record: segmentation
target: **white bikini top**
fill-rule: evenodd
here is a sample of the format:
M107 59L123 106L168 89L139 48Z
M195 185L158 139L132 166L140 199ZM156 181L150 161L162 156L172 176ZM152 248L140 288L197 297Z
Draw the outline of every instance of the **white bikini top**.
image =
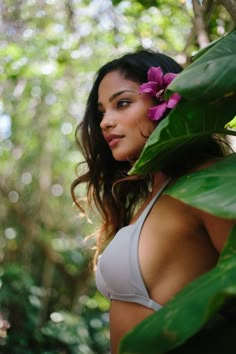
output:
M170 179L168 179L159 191L149 203L144 210L135 223L124 227L120 229L101 255L99 256L96 272L96 284L99 291L106 297L112 300L112 299L137 303L156 311L162 307L162 306L150 298L141 274L138 256L138 244L141 231L144 222L153 206L164 190L170 181Z

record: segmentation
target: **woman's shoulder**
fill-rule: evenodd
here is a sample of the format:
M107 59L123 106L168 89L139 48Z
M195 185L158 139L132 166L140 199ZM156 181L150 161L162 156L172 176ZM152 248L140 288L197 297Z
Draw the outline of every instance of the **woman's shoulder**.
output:
M182 237L198 230L202 227L201 223L201 219L196 211L192 206L188 205L177 199L167 194L163 194L157 201L154 205L148 217L147 224L150 230L162 230L162 233L172 233L175 235L182 234L181 238Z
M224 246L226 240L229 234L231 229L236 222L236 220L228 219L214 215L201 209L196 208L187 204L168 195L164 195L162 199L162 203L165 204L167 209L173 214L173 218L178 224L181 220L185 220L186 225L191 225L191 223L194 219L195 225L199 226L205 230L209 238L216 250L220 253ZM219 161L225 158L225 157L216 158L210 159L202 163L193 169L190 173L198 172L207 168L215 164ZM176 183L174 179L172 183Z

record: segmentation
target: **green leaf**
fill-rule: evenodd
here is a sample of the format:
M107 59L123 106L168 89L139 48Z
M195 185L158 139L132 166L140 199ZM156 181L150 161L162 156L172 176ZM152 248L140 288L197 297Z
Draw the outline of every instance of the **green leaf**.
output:
M233 131L224 129L225 124L235 116L236 110L236 99L234 95L233 97L226 97L214 103L196 103L187 101L182 99L173 111L162 121L160 123L148 139L139 159L134 165L128 174L145 174L150 172L157 171L164 168L169 158L175 155L180 151L188 148L192 143L215 133L222 133L235 134Z
M236 129L236 115L231 121L226 124L225 128L227 128Z
M165 353L174 348L182 344L188 339L207 326L213 326L217 319L217 313L229 299L236 298L236 224L232 229L221 256L217 265L212 270L198 278L189 284L162 308L144 320L122 339L120 349L120 354L128 353L143 354L158 354Z
M194 61L204 54L211 48L220 41L223 40L224 37L221 37L211 42L206 46L205 47L200 49L197 53L192 56L192 61Z
M227 218L236 218L236 194L231 191L236 191L236 154L228 156L207 168L184 176L178 179L165 193L180 200L185 203L215 215Z
M177 76L168 87L168 91L177 92L183 97L191 101L211 101L232 93L236 91L236 59L235 61L236 53L236 29L224 37L197 59Z
M21 46L16 43L11 43L6 46L7 47L3 46L0 49L0 57L6 57L11 60L17 60L21 58L23 53Z

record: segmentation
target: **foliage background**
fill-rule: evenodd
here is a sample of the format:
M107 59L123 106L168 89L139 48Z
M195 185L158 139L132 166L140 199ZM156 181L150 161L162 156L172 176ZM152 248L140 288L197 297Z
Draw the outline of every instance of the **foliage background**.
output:
M74 141L74 130L83 113L86 97L95 72L102 63L125 52L143 47L155 49L169 54L184 66L190 62L192 54L228 32L236 25L236 3L232 0L230 10L227 1L203 1L202 6L199 1L165 0L122 1L96 0L38 0L2 0L0 6L0 206L0 352L13 354L44 353L52 354L109 353L108 314L108 302L96 292L90 262L92 240L85 240L85 236L92 233L99 220L80 214L72 204L70 185L75 177L75 168L81 157ZM83 197L84 190L79 190L79 195Z

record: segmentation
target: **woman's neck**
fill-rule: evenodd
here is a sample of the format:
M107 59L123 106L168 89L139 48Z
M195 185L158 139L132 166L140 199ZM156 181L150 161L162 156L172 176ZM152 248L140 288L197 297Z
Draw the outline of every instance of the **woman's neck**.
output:
M151 195L154 196L160 189L163 185L168 179L169 177L165 174L162 172L158 172L153 174L153 179Z

